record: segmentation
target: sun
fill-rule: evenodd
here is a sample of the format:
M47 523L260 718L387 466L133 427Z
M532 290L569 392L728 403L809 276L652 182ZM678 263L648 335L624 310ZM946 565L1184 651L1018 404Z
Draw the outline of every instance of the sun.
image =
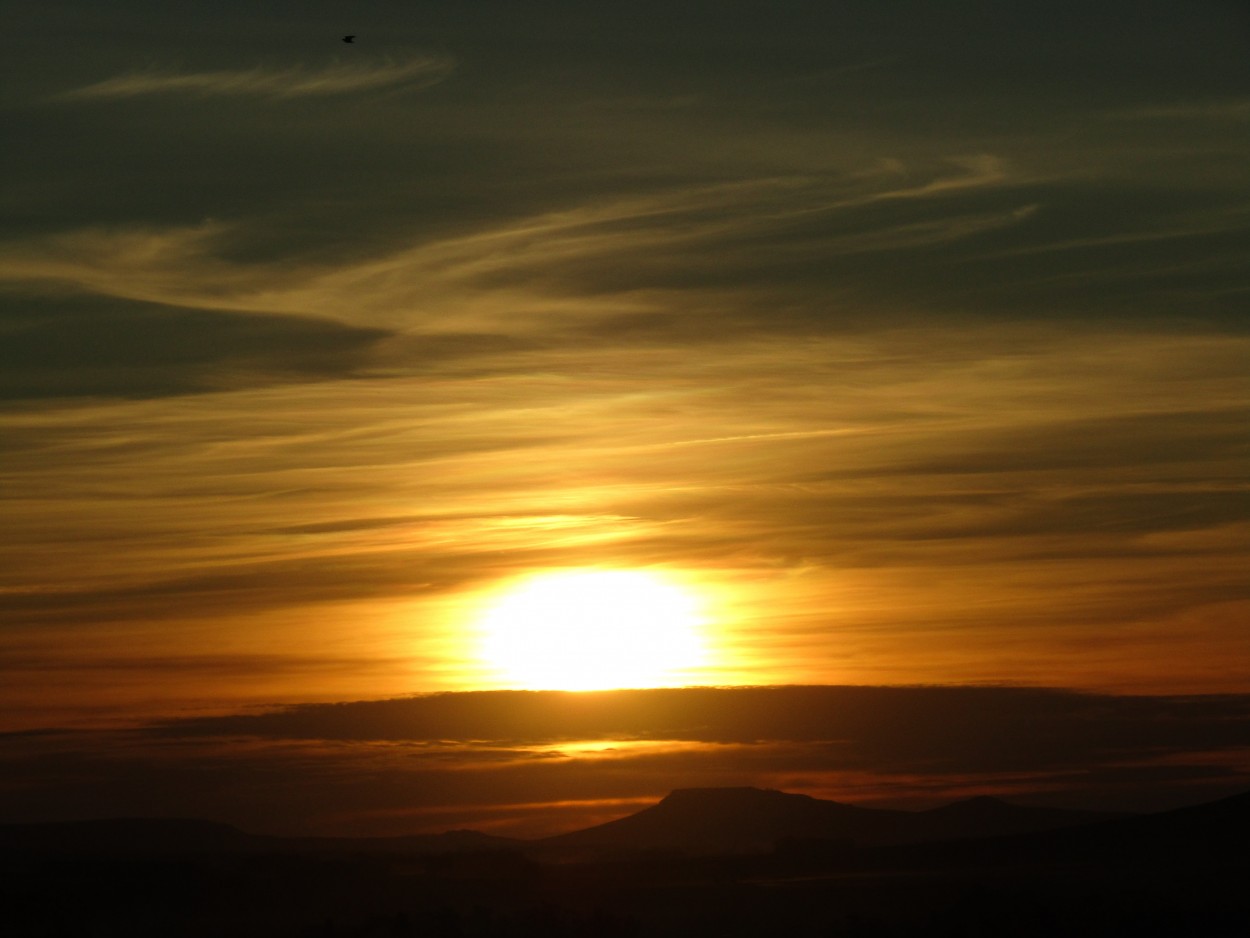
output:
M701 604L695 594L662 575L646 571L581 569L546 573L526 578L499 596L481 618L480 655L484 663L511 686L523 689L592 690L680 685L704 659Z

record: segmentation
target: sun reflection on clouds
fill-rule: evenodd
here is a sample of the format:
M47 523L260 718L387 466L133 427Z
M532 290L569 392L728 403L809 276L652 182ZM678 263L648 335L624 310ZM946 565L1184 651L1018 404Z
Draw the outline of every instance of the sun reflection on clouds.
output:
M599 762L610 760L626 761L641 758L661 756L670 756L685 752L703 752L709 748L709 744L696 741L661 739L614 739L610 738L561 741L556 743L526 747L528 752L550 754L576 760Z

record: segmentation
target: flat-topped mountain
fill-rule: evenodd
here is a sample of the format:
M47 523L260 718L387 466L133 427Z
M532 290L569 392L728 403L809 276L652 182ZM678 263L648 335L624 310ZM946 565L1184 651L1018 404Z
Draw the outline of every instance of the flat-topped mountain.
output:
M906 811L860 807L781 791L744 787L740 788L697 788L676 790L655 805L634 814L590 828L548 838L541 843L555 847L596 847L637 850L656 849L700 853L733 853L766 852L785 840L827 840L854 846L876 846L995 836L1078 826L1124 815L1014 805L994 798L979 797L927 811Z
M742 788L696 788L675 790L655 805L634 814L590 828L546 839L543 843L552 846L602 847L675 850L703 853L735 853L767 851L780 839L813 836L842 839L860 839L876 823L897 812L879 812L798 794L746 787Z

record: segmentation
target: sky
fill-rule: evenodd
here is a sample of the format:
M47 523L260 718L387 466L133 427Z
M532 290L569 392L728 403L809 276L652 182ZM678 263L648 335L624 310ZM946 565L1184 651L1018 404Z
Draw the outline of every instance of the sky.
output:
M1163 807L1245 787L1250 776L1250 463L1250 12L1242 2L846 2L456 0L271 3L5 0L0 153L0 746L7 821L160 812L285 831L397 833L465 826L534 835L613 816L688 784L759 784L865 803L916 804L987 791L1054 803ZM599 659L652 655L653 673L607 679L583 662L541 673L489 654L491 627L522 628L515 599L537 588L558 598L532 615L603 635ZM690 631L684 656L656 657L678 628ZM634 689L578 696L572 686Z

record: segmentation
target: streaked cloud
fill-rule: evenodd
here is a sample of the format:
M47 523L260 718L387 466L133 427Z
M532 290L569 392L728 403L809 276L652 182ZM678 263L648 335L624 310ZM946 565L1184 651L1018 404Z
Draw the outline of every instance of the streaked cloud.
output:
M17 145L0 151L6 188L0 246L0 449L5 538L0 547L0 712L12 729L155 719L167 714L496 687L470 643L482 596L530 572L583 565L654 568L688 577L717 609L707 683L1014 683L1149 694L1243 692L1250 665L1246 459L1250 144L1242 132L1250 75L1234 4L1085 6L813 4L500 5L485 19L464 5L359 4L363 46L341 46L341 24L310 13L296 21L242 2L108 9L73 0L30 9L0 100ZM695 737L690 753L633 751L651 780L611 792L569 769L558 800L578 804L661 791L681 763L698 779L729 781L781 754L791 778L822 792L868 768L808 760L811 741L717 742ZM497 745L490 765L529 775L516 804L555 803L535 765L576 763ZM408 750L340 739L388 766L432 758L429 740ZM300 759L325 757L324 741L251 739ZM439 752L482 786L487 773Z
M109 78L56 95L56 101L82 101L124 99L150 95L183 94L203 97L218 96L238 96L280 99L355 94L398 88L423 88L446 80L455 69L455 61L448 56L426 56L395 62L338 63L315 69L302 67L280 68L255 67L251 69L196 72L136 72Z
M92 297L54 296L12 298L10 302L6 340L0 354L0 398L9 401L108 397L138 398L210 392L290 382L305 382L350 376L372 359L370 350L391 336L383 330L353 327L305 317L262 315L241 316L209 310L190 310L148 303Z
M691 187L576 205L451 238L424 240L366 260L338 265L295 260L277 264L250 264L227 260L232 244L249 236L242 225L210 221L187 227L86 229L0 246L0 279L21 283L67 284L104 295L204 309L319 315L360 324L445 330L438 320L454 315L457 328L498 328L502 318L527 331L587 320L598 306L609 316L647 310L634 298L647 289L683 286L672 279L684 264L690 278L704 280L707 264L735 256L757 268L875 253L905 251L952 242L1026 221L1039 206L1016 203L990 213L948 204L937 211L924 207L934 198L1007 185L1008 173L997 158L986 155L915 168L920 180L900 185L890 175L819 178L764 178L723 185ZM873 206L916 202L919 218L898 220L893 209L875 220ZM604 283L608 270L624 263L634 271L634 283Z
M1126 120L1212 121L1223 122L1243 122L1250 119L1250 99L1210 99L1184 103L1141 107L1114 114L1115 118Z
M276 712L178 719L142 731L0 736L6 820L99 815L200 815L233 822L249 830L393 834L468 826L530 836L588 825L638 810L676 787L754 784L858 803L926 806L974 794L994 794L1028 802L1147 809L1201 801L1243 789L1250 780L1250 703L1243 694L1215 697L1128 697L1009 687L768 687L569 693L444 694L404 699L293 707Z
M607 691L511 691L435 694L388 700L299 705L263 713L174 720L149 728L160 736L253 736L265 738L492 742L515 746L547 746L566 740L681 740L731 744L764 740L846 743L872 747L914 747L924 760L936 755L954 759L961 752L1001 768L1018 761L1055 759L1080 764L1084 754L1064 751L1149 732L1149 747L1222 746L1237 748L1250 743L1250 701L1244 694L1204 697L1116 696L1049 688L997 687L782 686L727 688L685 688ZM1050 740L1059 749L1048 752L1036 736L1021 737L993 751L963 736L976 733L1002 738L1007 727L1021 719L1064 729Z

